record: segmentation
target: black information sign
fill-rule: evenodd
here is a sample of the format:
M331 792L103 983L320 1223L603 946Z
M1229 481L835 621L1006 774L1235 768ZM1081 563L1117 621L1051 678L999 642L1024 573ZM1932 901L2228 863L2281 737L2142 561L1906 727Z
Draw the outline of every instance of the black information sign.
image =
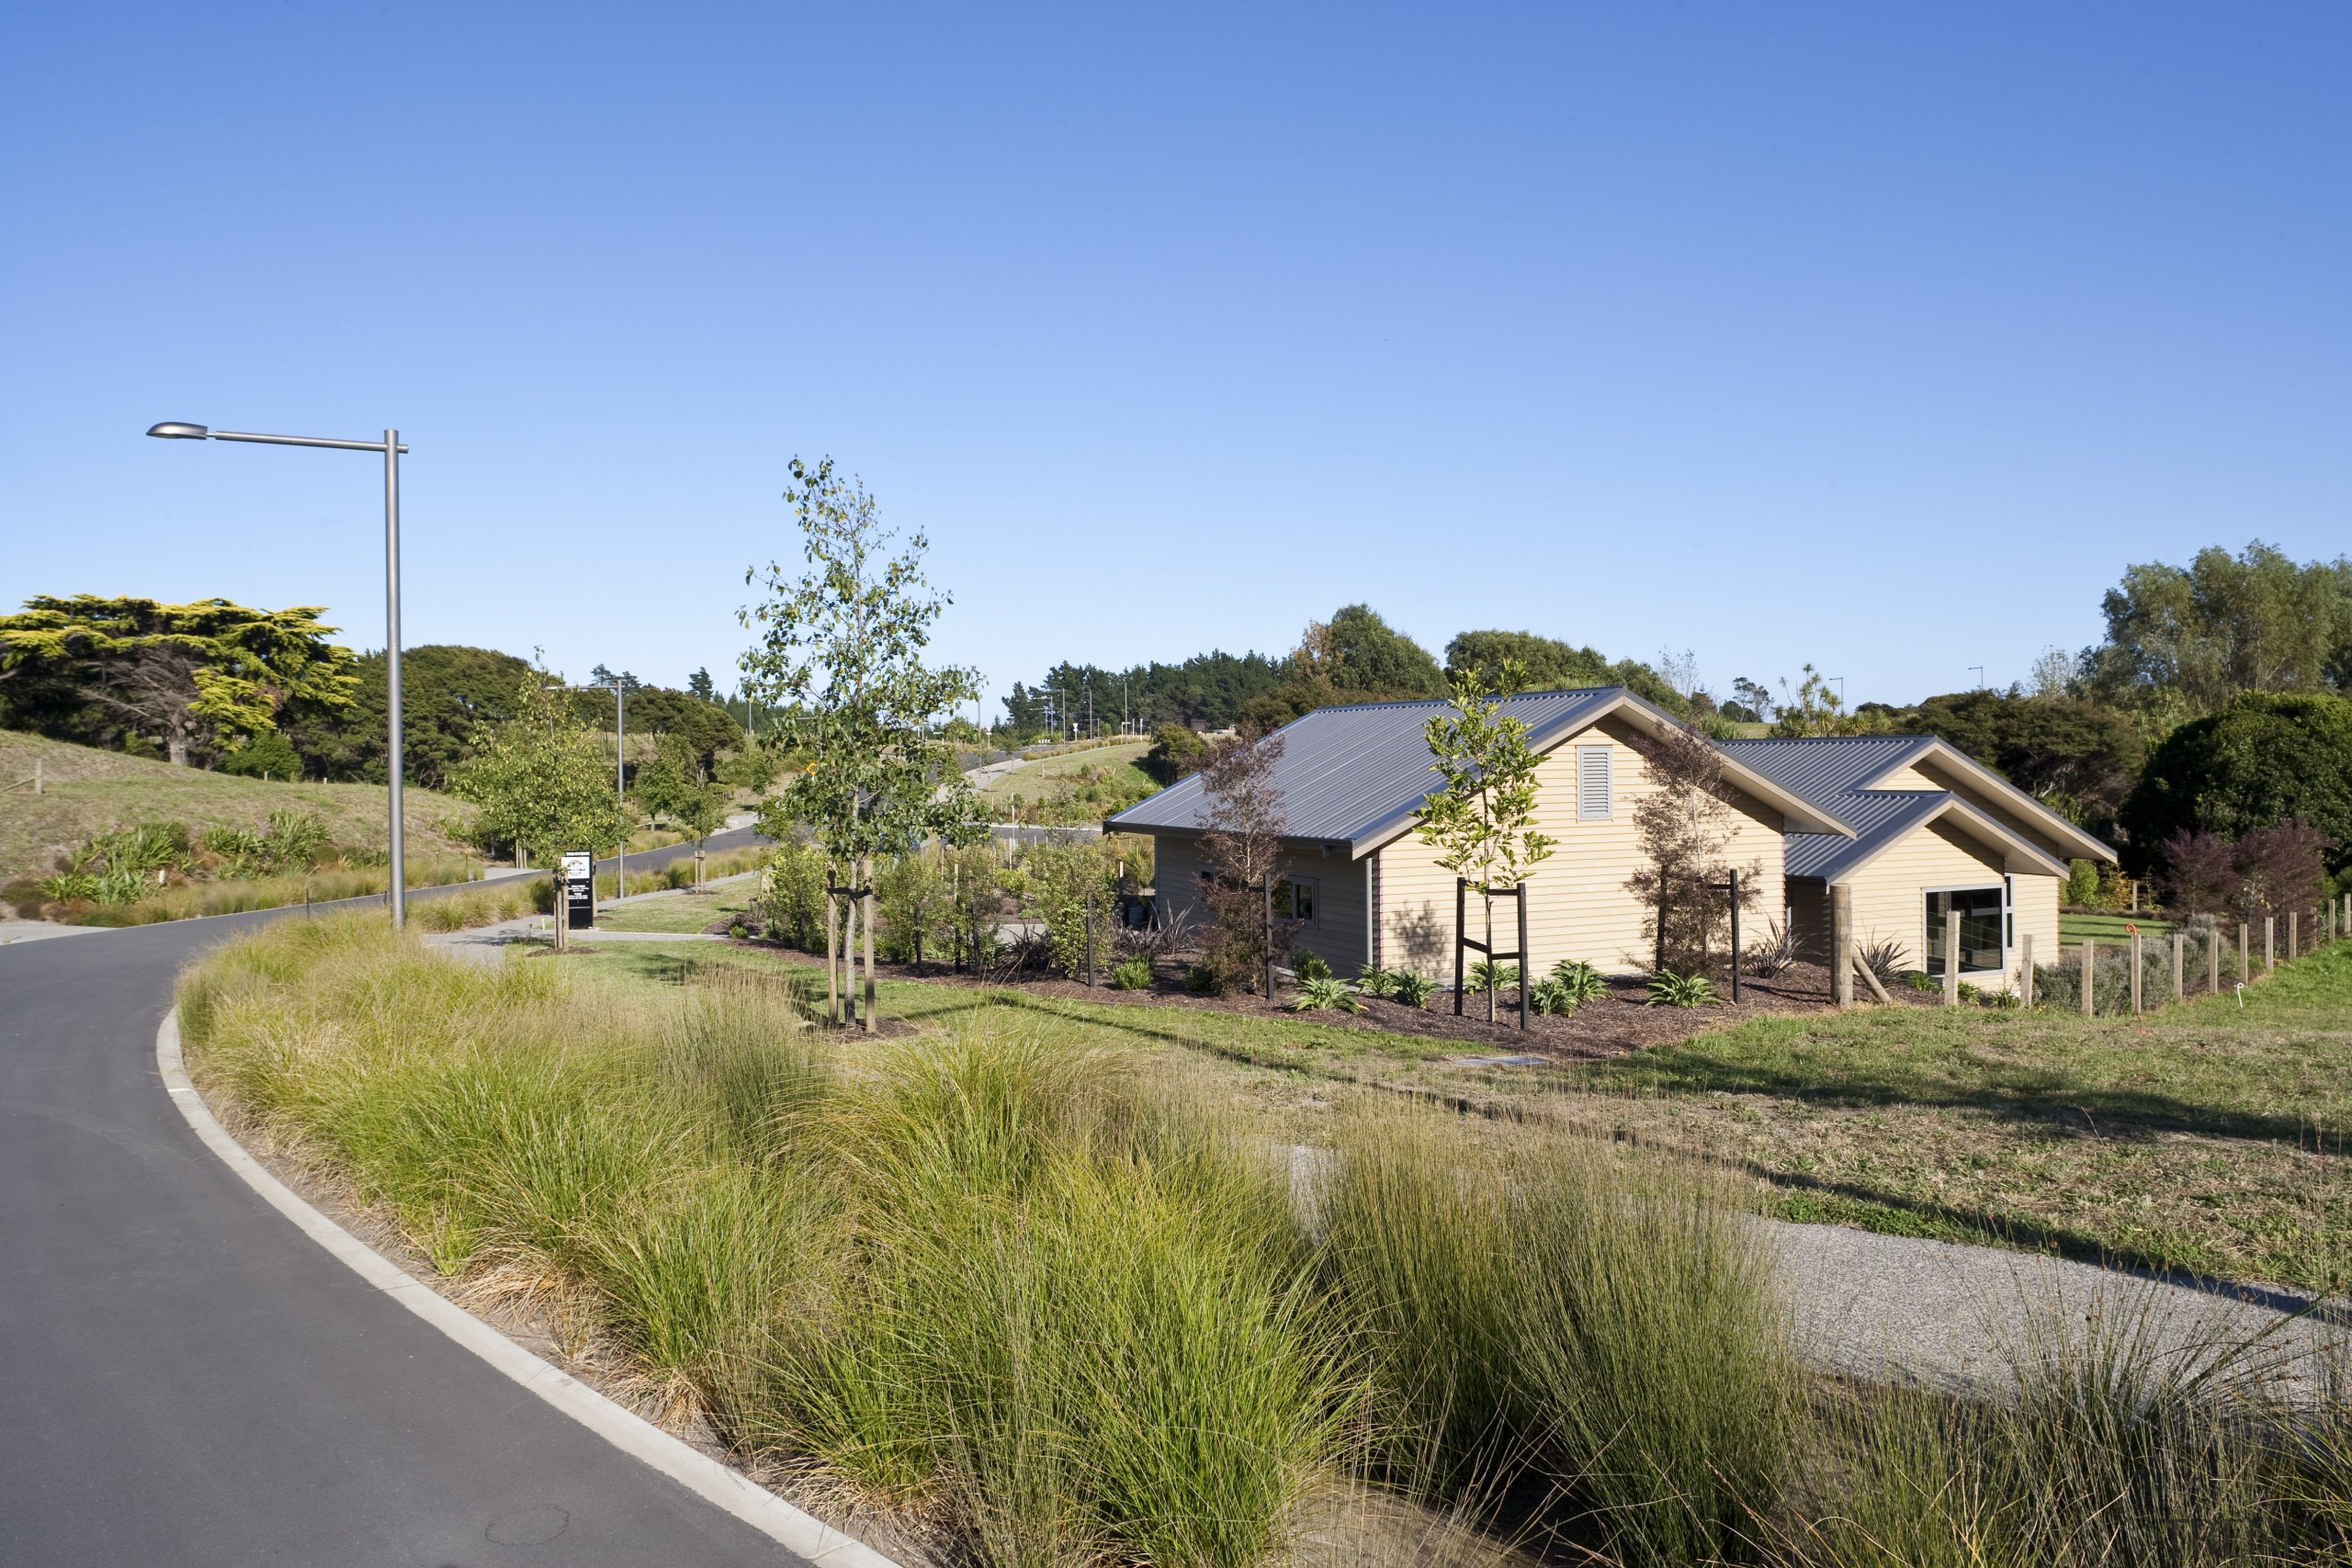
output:
M567 925L571 930L593 929L594 923L593 856L591 851L564 852L561 860Z

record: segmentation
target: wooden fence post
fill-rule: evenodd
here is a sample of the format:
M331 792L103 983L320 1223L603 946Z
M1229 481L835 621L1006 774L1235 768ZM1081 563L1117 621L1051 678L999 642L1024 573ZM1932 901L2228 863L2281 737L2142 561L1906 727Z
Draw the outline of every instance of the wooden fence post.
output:
M2185 1001L2185 935L2177 929L2172 935L2172 964L2173 999L2176 1004Z
M2241 920L2240 925L2240 941L2238 944L2238 953L2241 985L2248 983L2251 977L2250 964L2250 929L2247 922Z
M2135 1017L2143 1012L2143 934L2134 924L2130 933L2129 955L2132 967L2131 988L2132 1010Z
M2223 940L2220 925L2216 920L2209 936L2208 967L2209 971L2209 995L2219 995L2219 976L2224 953Z
M1959 1004L1960 940L1961 919L1956 907L1948 907L1945 920L1943 991L1944 1007L1956 1008Z
M2277 964L2276 916L2272 914L2265 917L2266 976L2274 972Z
M2288 958L2290 962L2300 957L2300 910L2290 912L2288 917L2289 924Z
M1851 922L1850 889L1842 884L1830 886L1831 959L1833 1003L1841 1009L1850 1007L1853 1001L1853 935Z
M1454 953L1453 1011L1457 1017L1464 1015L1464 943L1466 917L1466 879L1457 877L1456 897Z
M2018 991L2021 1007L2030 1011L2034 1004L2033 934L2029 931L2022 935Z
M2095 940L2086 937L2083 942L2081 961L2081 983L2083 1013L2086 1018L2095 1017Z

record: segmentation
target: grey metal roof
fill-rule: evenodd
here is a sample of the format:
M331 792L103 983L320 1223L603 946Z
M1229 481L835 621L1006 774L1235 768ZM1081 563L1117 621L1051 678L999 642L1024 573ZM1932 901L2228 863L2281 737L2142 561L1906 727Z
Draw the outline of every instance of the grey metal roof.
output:
M1955 797L1946 791L1861 791L1849 792L1839 798L1837 815L1857 832L1852 840L1829 835L1792 833L1785 838L1784 874L1834 880L1951 804Z
M1363 705L1318 709L1282 728L1283 752L1273 770L1274 784L1282 791L1286 839L1349 844L1360 852L1363 840L1416 809L1437 782L1425 738L1426 723L1452 707L1444 699ZM1503 711L1531 726L1531 744L1540 750L1630 694L1623 687L1606 687L1519 694L1504 701ZM1206 811L1204 788L1196 774L1107 819L1107 829L1134 831L1197 830Z
M1842 738L1768 738L1721 741L1718 747L1732 757L1860 828L1860 824L1846 817L1843 807L1849 794L1935 746L1929 736L1879 736Z

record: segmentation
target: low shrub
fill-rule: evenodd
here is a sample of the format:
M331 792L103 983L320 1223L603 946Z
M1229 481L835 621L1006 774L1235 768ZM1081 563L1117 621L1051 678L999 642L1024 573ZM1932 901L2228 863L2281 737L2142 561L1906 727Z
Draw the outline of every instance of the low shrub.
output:
M1301 983L1332 979L1333 972L1329 963L1318 954L1310 951L1297 953L1293 964L1294 973Z
M1651 976L1648 982L1649 997L1645 1005L1690 1009L1720 1004L1723 999L1712 979L1700 974L1685 975L1664 971Z
M1390 996L1403 1006L1416 1010L1424 1010L1438 988L1436 982L1424 976L1411 972L1399 972Z
M1293 1011L1333 1010L1358 1013L1363 1009L1349 986L1328 974L1318 978L1305 980L1291 1006Z
M1112 971L1109 983L1114 988L1132 991L1151 989L1154 977L1152 963L1148 957L1137 954L1121 961Z
M1469 965L1466 973L1465 987L1472 992L1515 990L1520 982L1520 970L1517 964L1497 963L1483 959Z

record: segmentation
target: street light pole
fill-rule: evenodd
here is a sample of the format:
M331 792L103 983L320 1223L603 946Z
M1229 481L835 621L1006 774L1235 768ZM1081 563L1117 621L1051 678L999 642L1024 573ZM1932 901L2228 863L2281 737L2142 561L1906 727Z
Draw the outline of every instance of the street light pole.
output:
M616 807L622 815L621 839L616 856L616 899L627 897L626 883L626 844L628 830L626 816L625 770L625 726L624 705L625 682L617 677L608 684L616 697Z
M187 423L165 422L151 426L148 436L167 439L217 440L383 453L385 467L386 571L387 633L390 908L395 931L404 928L405 887L403 795L404 760L400 609L399 457L409 449L400 442L397 430L387 429L380 442L226 432Z

